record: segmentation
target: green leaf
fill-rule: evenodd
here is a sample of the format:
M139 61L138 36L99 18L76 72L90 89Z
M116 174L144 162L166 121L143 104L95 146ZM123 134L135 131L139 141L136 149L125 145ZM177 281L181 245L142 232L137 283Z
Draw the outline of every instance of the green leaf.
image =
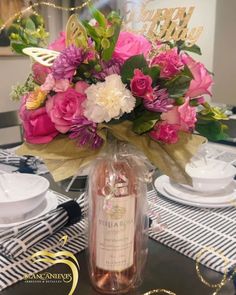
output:
M138 134L142 134L151 130L159 119L160 119L160 114L152 112L146 111L144 111L141 116L137 117L134 121L133 126L133 131Z
M156 85L158 80L160 77L160 68L157 66L153 66L155 67L148 68L144 70L144 74L147 75L148 75L152 78L153 84L154 85Z
M26 45L13 42L11 42L11 46L12 48L16 53L23 54L22 50L27 47Z
M200 47L195 44L193 46L189 47L184 44L183 43L180 47L180 50L182 50L195 53L199 55L203 55L202 54Z
M223 140L227 139L228 136L226 132L228 128L227 126L218 121L206 121L200 120L197 122L196 129L199 133L207 138L212 141L216 141Z
M184 69L180 72L185 76L188 76L189 78L194 79L193 75L191 71L188 66L185 65Z
M144 71L148 69L148 65L146 60L143 55L137 55L128 59L123 65L121 69L121 72L122 82L125 83L125 84L130 82L134 75L134 71L135 69L139 69L142 71Z
M115 47L116 44L118 39L121 27L120 25L115 25L114 30L114 35L109 39L110 43L110 47L104 50L102 56L105 61L109 61L111 58L113 54Z
M98 35L97 34L95 29L86 21L82 21L83 26L85 27L88 35L95 41L96 45L96 50L100 45L100 40Z
M107 23L105 16L98 10L93 6L90 6L89 8L92 15L94 19L98 22L100 26L105 27L106 27Z
M176 76L164 84L165 88L167 88L169 93L172 98L178 98L184 96L184 95L188 89L191 81L192 79L188 76L180 74Z
M27 18L25 23L25 27L27 30L34 31L36 30L36 28L35 24L31 18Z

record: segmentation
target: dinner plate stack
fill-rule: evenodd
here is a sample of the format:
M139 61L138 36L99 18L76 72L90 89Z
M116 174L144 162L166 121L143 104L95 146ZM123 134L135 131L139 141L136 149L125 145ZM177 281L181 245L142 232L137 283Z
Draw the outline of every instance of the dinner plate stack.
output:
M52 191L48 190L49 188L49 184L48 180L43 177L37 175L27 174L11 174L6 173L4 174L0 174L0 230L5 228L12 227L39 217L56 208L58 204L57 203L57 198Z
M154 183L155 188L161 195L179 203L192 206L211 208L219 208L236 206L236 182L234 178L236 171L235 167L222 161L214 160L204 160L206 159L197 161L186 166L186 171L192 179L192 186L176 183L167 176L163 175L157 178Z

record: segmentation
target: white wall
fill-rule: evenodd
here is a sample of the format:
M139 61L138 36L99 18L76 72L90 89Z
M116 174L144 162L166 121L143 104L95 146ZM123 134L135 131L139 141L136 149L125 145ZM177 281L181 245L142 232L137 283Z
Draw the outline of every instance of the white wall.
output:
M29 72L30 68L29 64L30 64L29 58L20 56L11 56L7 57L0 57L0 112L15 110L19 108L19 102L15 102L11 101L9 94L10 94L12 86L18 83L21 83L25 81ZM19 140L19 132L18 128L9 128L5 129L0 129L0 145L7 143L15 142Z
M217 0L216 27L215 41L214 64L214 68L213 70L215 75L214 78L215 83L214 90L214 95L213 97L214 101L229 104L236 105L236 73L236 35L235 31L236 27L236 0Z

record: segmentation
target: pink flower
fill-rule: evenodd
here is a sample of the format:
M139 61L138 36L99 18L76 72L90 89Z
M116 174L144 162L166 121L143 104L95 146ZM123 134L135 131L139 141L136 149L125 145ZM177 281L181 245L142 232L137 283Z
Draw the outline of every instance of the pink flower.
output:
M174 107L173 109L161 115L161 119L165 121L166 123L171 124L178 125L180 129L180 130L188 132L193 130L195 126L196 120L197 122L196 115L196 111L195 107L191 107L189 104L189 99L188 97L183 105Z
M151 95L153 91L152 86L152 78L148 75L144 75L141 70L137 69L134 70L134 75L131 81L130 86L131 90L133 95L140 97L146 98L148 99Z
M48 46L48 50L49 49L57 51L61 51L65 49L66 47L66 37L65 32L60 32L60 36L53 42Z
M157 141L161 141L168 144L173 144L177 142L178 140L178 133L179 129L178 125L174 125L162 122L160 123L158 122L155 126L154 128L149 134L151 138Z
M56 92L64 92L69 88L70 84L70 83L68 79L59 79L61 80L56 80L53 89Z
M47 92L48 92L52 90L55 84L55 80L52 74L51 73L46 77L45 81L41 87L40 87L42 91Z
M190 86L186 94L186 97L194 98L205 94L212 95L211 90L212 84L213 86L213 81L212 77L208 72L204 65L202 63L198 62L197 62L188 55L183 53L182 58L184 64L188 66L193 76L195 78L191 81Z
M162 52L152 59L151 65L155 65L159 66L161 70L160 75L160 77L165 78L170 78L179 73L184 67L184 65L178 53L177 48L174 48L167 51Z
M85 94L85 90L90 86L89 84L83 81L80 81L75 84L75 89L78 93Z
M19 113L20 115L21 120L23 121L24 135L26 141L32 144L42 144L47 143L53 140L53 139L58 133L58 132L55 128L55 127L47 113L45 107L42 107L38 109L34 110L27 110L25 105L26 101L26 96L25 96L21 105Z
M56 129L62 133L66 133L70 128L71 127L73 118L76 116L82 115L82 104L85 99L85 96L76 92L73 88L69 88L64 92L60 92L53 96L49 97L49 98L46 103L46 109L50 118L55 125Z
M32 69L33 73L33 77L34 81L40 85L44 83L48 74L51 72L51 69L48 67L41 65L41 64L36 62L36 63L33 64Z
M52 90L56 92L64 92L70 87L70 83L68 79L65 79L55 80L52 74L50 73L47 77L43 85L40 87L42 91L48 92Z
M116 58L120 59L124 61L133 56L142 54L145 56L147 55L151 48L151 44L144 36L136 34L129 32L121 32L118 38L115 49L113 55L114 58Z

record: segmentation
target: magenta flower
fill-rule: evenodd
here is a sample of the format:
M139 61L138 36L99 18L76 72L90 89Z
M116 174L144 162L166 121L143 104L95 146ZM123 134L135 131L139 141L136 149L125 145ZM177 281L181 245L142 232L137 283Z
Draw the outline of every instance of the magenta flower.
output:
M144 98L148 99L152 98L153 91L152 86L152 78L148 75L144 75L142 71L139 69L135 69L134 71L134 75L130 83L130 87L133 95Z
M97 124L89 120L83 116L78 116L73 119L72 124L73 124L70 130L71 134L70 132L69 138L73 139L77 139L76 140L79 146L89 145L93 148L95 149L99 148L102 144L103 143L103 139L97 134Z
M157 141L161 141L168 144L173 144L177 142L179 138L178 137L179 126L174 124L170 124L163 122L158 122L155 126L154 128L155 129L150 132L149 131L149 135L153 140Z
M123 63L120 59L116 58L112 58L110 61L106 62L102 61L101 64L102 70L99 72L94 72L93 75L96 79L101 80L105 80L106 77L112 75L112 74L116 74L120 75L121 68L123 64Z
M165 78L170 78L179 73L184 67L184 63L183 63L181 58L178 53L177 48L174 48L167 51L162 52L152 59L151 65L155 65L159 66L161 70L160 75L160 77Z
M52 67L52 71L53 75L56 80L65 79L71 79L75 73L76 70L79 65L86 59L87 55L88 54L84 52L84 50L73 45L70 45L70 46L63 50L59 56L58 56L54 62Z
M144 99L144 105L147 110L155 112L166 112L172 109L173 107L173 100L169 98L169 93L168 95L167 89L159 89L159 86L158 86L153 89L153 100L148 100Z

